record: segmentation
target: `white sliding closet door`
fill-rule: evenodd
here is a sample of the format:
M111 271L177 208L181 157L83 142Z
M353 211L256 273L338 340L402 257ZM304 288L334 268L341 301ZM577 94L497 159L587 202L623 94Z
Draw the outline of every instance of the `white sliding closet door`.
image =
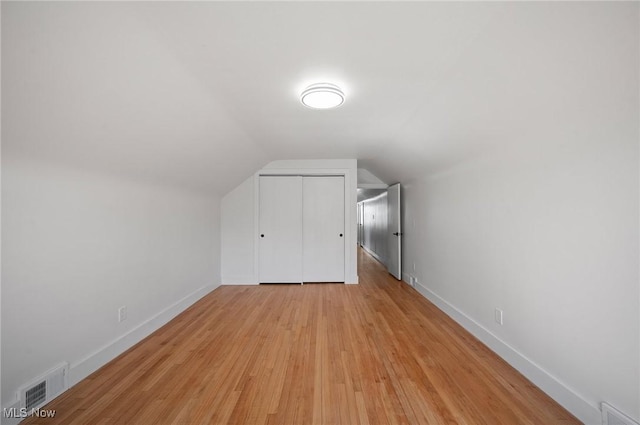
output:
M345 249L344 190L344 176L304 176L303 181L303 282L345 282L344 261Z
M260 234L259 243L259 282L264 283L290 283L303 281L302 238L302 176L261 176L259 183L259 230Z

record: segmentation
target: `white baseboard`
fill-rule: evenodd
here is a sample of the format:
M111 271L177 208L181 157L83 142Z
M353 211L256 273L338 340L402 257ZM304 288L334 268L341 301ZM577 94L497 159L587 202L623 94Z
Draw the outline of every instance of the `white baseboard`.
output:
M366 247L367 246L362 245L362 248L368 253L372 256L383 265L385 264L384 259L378 255L378 254L371 250Z
M70 365L69 378L69 388L76 384L151 334L166 324L197 301L218 287L220 285L207 285L193 292L155 315L120 337L79 361Z
M70 365L69 372L69 389L73 386L154 332L166 324L197 301L218 287L220 285L207 285L193 292L150 318L125 334L119 337L83 359ZM6 406L3 406L3 410L0 415L0 424L5 425L17 425L24 418L5 418L4 409L19 408L19 399Z
M349 282L345 281L345 284L350 284L348 285L355 284L359 284L359 276L356 276L354 281L353 282Z
M5 409L9 410L10 409L18 409L19 407L19 401L16 401L12 404L7 406L3 406L3 411L1 415L0 416L0 424L3 425L15 425L20 424L18 423L24 419L25 418L17 418L11 417L7 418L4 413Z
M501 340L481 325L419 282L416 282L415 289L422 295L434 304L441 310L482 342L503 359L586 425L598 425L602 424L601 415L597 403L593 404L584 399L574 391L522 354ZM403 274L403 278L408 283L409 275Z

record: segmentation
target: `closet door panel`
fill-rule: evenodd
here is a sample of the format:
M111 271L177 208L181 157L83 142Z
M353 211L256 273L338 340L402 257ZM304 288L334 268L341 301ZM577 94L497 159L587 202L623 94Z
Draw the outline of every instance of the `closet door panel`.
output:
M261 176L259 182L259 281L263 283L287 283L302 282L303 259L302 234L302 176Z
M344 256L345 250L344 243L345 239L344 230L344 176L305 177L303 179L303 282L344 282Z

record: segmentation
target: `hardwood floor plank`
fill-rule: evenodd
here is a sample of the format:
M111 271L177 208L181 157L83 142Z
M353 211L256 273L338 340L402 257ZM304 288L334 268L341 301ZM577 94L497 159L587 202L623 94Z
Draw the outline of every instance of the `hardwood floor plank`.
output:
M359 257L360 285L317 284L301 285L223 286L212 292L162 328L78 384L46 407L57 411L55 418L28 418L24 425L39 424L331 424L528 425L579 424L577 420L481 343L409 286L392 278L376 260L360 250Z

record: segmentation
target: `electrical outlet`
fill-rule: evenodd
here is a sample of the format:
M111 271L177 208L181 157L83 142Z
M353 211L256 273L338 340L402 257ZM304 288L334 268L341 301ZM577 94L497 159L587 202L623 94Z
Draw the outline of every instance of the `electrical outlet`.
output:
M410 282L412 287L415 287L417 282L417 278L412 276L410 278Z
M495 314L494 312L495 317L495 321L500 325L503 325L503 312L501 309L495 308Z
M123 306L118 309L118 322L122 322L127 319L127 307L125 306Z

